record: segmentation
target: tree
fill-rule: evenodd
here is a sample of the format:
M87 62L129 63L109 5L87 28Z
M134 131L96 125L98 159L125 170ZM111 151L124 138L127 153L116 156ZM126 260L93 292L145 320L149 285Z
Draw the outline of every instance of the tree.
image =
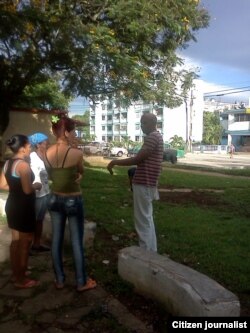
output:
M90 135L89 122L89 110L85 111L83 115L74 115L72 118L78 121L89 125L87 126L82 126L78 127L78 131L79 129L83 134L83 139L87 141L93 141L93 139Z
M173 107L181 103L183 94L182 83L186 82L185 78L188 73L184 70L176 69L183 61L175 55L178 48L186 47L188 42L195 39L194 35L197 30L208 25L209 16L205 10L199 6L199 0L137 0L11 0L0 0L0 74L0 135L8 124L8 112L11 106L20 102L21 97L25 88L46 81L57 73L61 74L64 93L93 98L101 95L108 96L115 94L126 102L141 99Z
M172 147L176 149L184 150L185 148L185 142L183 138L177 135L174 135L174 136L170 138L170 142L169 142Z
M202 140L204 144L208 144L215 145L220 144L221 136L222 136L223 128L220 123L220 119L219 112L211 112L205 111L203 115L203 140Z
M13 106L26 108L49 109L47 110L55 109L66 110L68 109L71 98L66 96L62 93L60 85L58 81L53 79L49 79L43 83L38 83L32 86L26 86L20 98L18 103Z

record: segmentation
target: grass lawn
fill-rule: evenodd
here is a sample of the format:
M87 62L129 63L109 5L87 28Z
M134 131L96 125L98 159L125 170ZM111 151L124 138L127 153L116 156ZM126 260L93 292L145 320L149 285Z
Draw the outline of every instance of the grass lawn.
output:
M241 315L250 316L250 252L249 248L250 230L250 169L237 170L225 170L226 176L222 172L218 175L213 172L206 172L194 173L190 167L183 169L165 164L159 181L160 200L154 203L154 216L158 242L158 253L166 254L173 260L191 267L211 277L228 289L238 295L242 310ZM85 211L86 219L97 223L97 230L93 248L87 249L87 269L89 274L97 280L100 285L117 297L136 315L161 324L161 328L157 331L162 332L166 315L153 301L148 301L132 292L134 288L119 277L117 271L117 261L118 251L127 246L138 245L138 240L134 230L132 193L129 188L127 173L128 167L116 167L112 177L106 169L107 162L101 164L92 162L86 163L84 177L82 181L82 188L85 204Z
M177 168L167 167L163 170L160 180L160 201L154 203L154 216L158 241L158 253L167 254L171 259L191 267L209 276L239 296L243 310L243 315L250 315L250 253L249 249L250 229L250 204L250 177L246 178L209 174L195 174L191 172L184 172ZM133 222L132 194L129 189L127 173L128 167L116 167L114 175L110 176L105 167L87 166L82 184L83 193L85 201L85 211L87 219L97 222L97 233L93 250L89 254L89 264L94 275L109 289L120 296L127 291L128 285L119 279L117 272L117 251L124 247L138 244ZM103 260L110 260L110 265L106 267L102 264Z

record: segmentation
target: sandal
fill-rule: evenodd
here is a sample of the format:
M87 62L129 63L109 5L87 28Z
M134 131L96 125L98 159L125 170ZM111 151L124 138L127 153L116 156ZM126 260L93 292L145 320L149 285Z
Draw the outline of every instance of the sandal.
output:
M27 277L31 275L33 273L29 270L28 269L25 273L25 277ZM13 276L11 276L10 279L10 281L14 283L16 280L17 279Z
M19 289L26 289L38 286L40 285L40 282L36 280L26 280L23 284L19 283L14 283L14 286Z
M86 284L80 287L77 287L77 291L79 292L88 291L88 290L96 288L97 284L96 281L90 278L88 278Z
M64 283L62 282L57 282L55 279L54 284L55 288L59 290L64 288Z

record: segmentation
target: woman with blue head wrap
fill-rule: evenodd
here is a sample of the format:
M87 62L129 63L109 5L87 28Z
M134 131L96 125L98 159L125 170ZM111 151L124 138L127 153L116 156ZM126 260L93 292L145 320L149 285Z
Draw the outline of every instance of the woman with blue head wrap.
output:
M44 155L46 151L47 147L48 137L45 133L38 132L29 136L29 141L33 147L33 151L30 155L30 162L31 168L35 176L35 182L39 182L43 185L40 191L36 191L36 225L32 247L31 248L32 252L37 252L50 251L50 248L46 246L41 244L42 233L43 229L43 223L47 209L47 204L49 191L48 176L44 163Z

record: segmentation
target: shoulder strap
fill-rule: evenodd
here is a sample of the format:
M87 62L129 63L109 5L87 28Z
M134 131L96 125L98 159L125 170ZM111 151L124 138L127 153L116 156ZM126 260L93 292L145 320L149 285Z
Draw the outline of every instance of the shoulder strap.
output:
M16 172L16 168L19 163L23 161L22 159L18 159L14 161L13 164L12 175L17 176Z
M71 148L70 146L67 150L62 164L62 168L63 168L67 157L68 153Z
M9 164L9 160L7 160L4 165L3 170L4 174L6 174Z
M47 157L47 152L45 152L45 157L48 164L52 169L52 166Z
M22 159L18 158L16 159L10 159L7 161L6 162L4 166L4 170L5 176L8 172L8 174L19 178L19 177L16 173L16 168L19 163L23 161Z

